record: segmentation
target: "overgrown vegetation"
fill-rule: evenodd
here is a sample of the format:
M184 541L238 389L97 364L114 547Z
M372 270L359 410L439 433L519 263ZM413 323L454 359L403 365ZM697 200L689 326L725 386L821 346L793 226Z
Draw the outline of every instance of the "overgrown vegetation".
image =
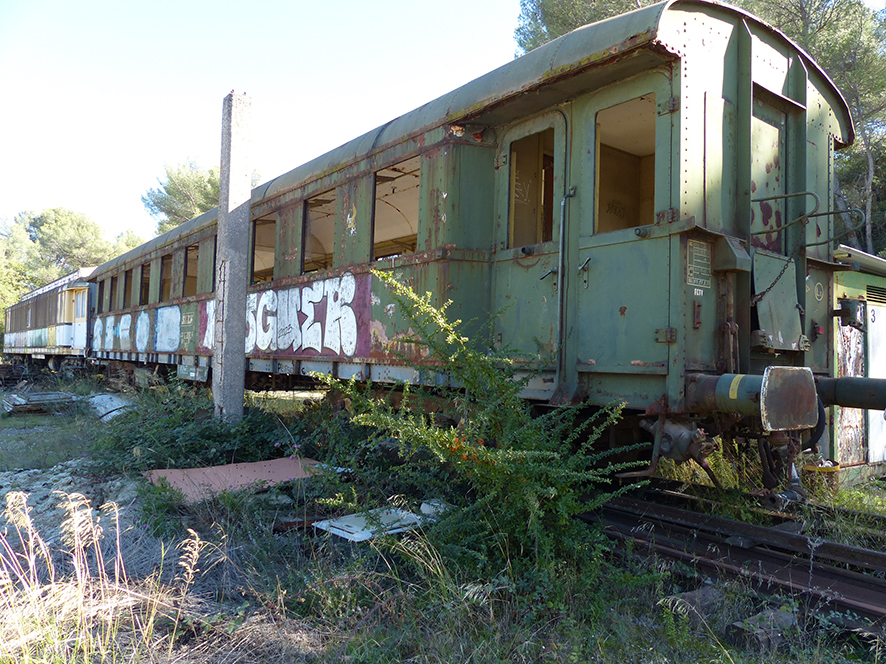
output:
M440 499L452 505L428 535L447 561L457 561L461 570L487 582L502 574L514 583L525 574L552 574L561 562L599 559L599 544L573 516L594 507L582 494L604 482L618 466L609 466L591 449L600 432L617 419L621 409L618 405L603 409L593 417L580 420L576 409L554 409L535 416L520 394L531 377L518 378L517 368L525 367L506 351L480 352L476 335L473 341L462 333L460 321L449 322L443 310L431 306L431 293L420 296L385 272L374 274L386 284L415 334L406 342L418 346L426 360L418 368L435 388L432 394L453 407L448 414L452 425L440 425L434 413L427 413L427 395L404 384L396 402L382 397L370 386L352 381L344 385L324 377L329 388L339 387L350 404L353 423L370 428L369 444L388 443L400 463L384 469L414 490L409 500Z
M320 402L280 402L249 414L242 424L227 428L211 419L207 395L181 382L153 388L141 395L138 408L105 428L92 468L105 472L171 465L184 466L302 454L326 463L324 474L261 491L227 492L190 506L170 488L145 486L140 501L151 531L167 542L183 539L193 554L201 546L204 554L187 569L165 561L172 544L157 544L152 564L123 565L130 533L118 533L111 510L100 528L93 520L78 545L64 542L59 550L22 524L18 543L0 558L0 587L11 631L0 635L0 663L27 661L276 662L283 661L374 662L760 662L849 662L877 658L879 642L846 636L824 619L810 617L784 636L783 651L767 654L728 647L721 641L724 627L768 607L795 606L790 598L769 600L740 585L723 587L724 606L702 620L689 616L675 594L711 583L689 568L610 549L601 535L575 524L585 490L607 479L590 450L596 429L617 415L618 408L604 410L597 419L580 419L574 410L562 410L535 417L520 398L513 361L504 354L482 355L430 303L389 280L426 354L420 371L434 387L375 390L351 382ZM391 505L413 510L431 498L451 506L437 521L405 534L352 544L298 522ZM74 558L85 561L86 578L72 567ZM60 597L79 597L78 604L55 604Z
M94 455L96 467L101 470L129 471L171 467L184 468L230 463L257 461L283 456L297 435L291 429L300 427L299 423L289 422L290 429L276 415L255 408L249 409L241 421L231 425L213 417L213 403L208 390L194 387L181 381L174 381L140 393L135 408L116 417L102 430Z

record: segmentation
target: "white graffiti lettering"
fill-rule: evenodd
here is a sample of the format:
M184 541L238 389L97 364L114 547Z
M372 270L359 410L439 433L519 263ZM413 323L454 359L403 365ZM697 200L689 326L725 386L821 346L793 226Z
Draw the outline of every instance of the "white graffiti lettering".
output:
M356 353L358 337L357 316L352 306L356 295L356 278L349 274L322 280L309 285L282 290L271 290L248 294L246 306L246 332L244 343L246 352L299 352L308 348L320 353L324 351L351 356ZM94 350L130 350L134 341L136 352L177 352L181 346L183 317L179 305L158 308L152 313L141 311L134 322L130 314L94 321L92 346ZM217 300L211 299L202 304L200 320L205 322L200 344L204 348L215 349L215 341Z
M106 319L104 343L104 350L113 350L114 344L114 334L115 318L111 316Z
M350 356L356 352L357 344L357 322L356 315L351 305L356 294L356 280L353 274L347 273L341 277L339 296L340 317L338 326L341 339L341 349L344 354Z
M147 311L141 311L136 322L136 348L139 353L143 353L147 352L150 335L150 319Z
M250 353L255 346L256 340L256 322L257 296L256 292L247 294L246 319L245 352Z
M179 306L170 306L161 308L156 310L156 330L155 331L156 335L154 347L157 352L173 352L178 350L180 343L181 327L181 312Z
M94 323L93 332L92 347L94 351L101 350L102 346L103 332L103 323L102 319L96 319Z
M324 282L321 281L302 289L302 302L301 311L307 317L302 325L302 344L303 348L312 348L318 351L322 350L323 338L323 327L321 323L315 320L315 305L321 302L325 294Z
M216 300L212 299L206 302L206 330L202 342L202 346L208 348L213 348L215 340L215 316Z
M261 349L267 351L275 351L277 348L277 316L278 300L277 293L272 290L262 292L259 302L256 317L256 345Z
M125 314L120 317L117 336L118 336L121 350L129 351L131 347L131 340L130 335L132 314Z
M300 288L295 288L287 291L281 291L277 296L277 315L276 319L277 329L277 348L282 351L301 347L301 329L298 319L298 313L300 309Z

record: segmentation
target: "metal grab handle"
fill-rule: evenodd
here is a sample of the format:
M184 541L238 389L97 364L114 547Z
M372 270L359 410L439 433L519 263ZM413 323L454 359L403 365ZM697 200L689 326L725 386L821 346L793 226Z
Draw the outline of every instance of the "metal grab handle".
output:
M857 213L861 219L860 223L856 226L824 240L813 243L808 243L803 245L804 247L817 246L831 242L839 238L855 232L863 228L866 222L866 216L864 212L857 208L849 208L845 211L848 213ZM810 216L826 216L840 214L842 211L834 211L830 212L825 212Z
M814 192L807 191L774 196L754 199L751 199L752 204L772 200L789 198L803 196L812 196L815 201L815 205L812 211L804 214L792 221L776 229L772 229L754 232L750 235L762 235L772 233L778 233L786 228L802 221L805 226L809 218L815 216L820 216L816 214L820 205L820 201L819 196Z
M553 269L548 270L545 274L540 277L539 281L543 280L549 276L553 275L558 273L558 270L555 268L551 268Z

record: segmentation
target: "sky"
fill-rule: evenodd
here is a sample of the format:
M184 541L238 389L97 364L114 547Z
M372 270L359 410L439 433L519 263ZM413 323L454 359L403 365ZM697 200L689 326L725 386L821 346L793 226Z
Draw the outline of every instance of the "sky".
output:
M18 212L62 207L86 214L103 227L110 239L128 229L148 240L157 226L140 199L164 174L164 165L194 160L205 169L219 164L222 100L231 90L249 95L252 101L252 166L265 182L513 59L520 0L380 0L254 0L250 3L227 0L155 0L149 3L101 0L0 0L0 222L10 222ZM875 9L883 9L886 0L864 0Z
M251 163L263 183L513 59L520 0L487 0L436 2L425 0L354 0L154 1L149 3L91 0L0 0L0 220L10 222L18 212L62 207L86 214L104 228L110 239L128 229L148 240L157 226L140 199L164 174L164 165L194 160L207 169L220 161L222 100L231 90L251 96Z

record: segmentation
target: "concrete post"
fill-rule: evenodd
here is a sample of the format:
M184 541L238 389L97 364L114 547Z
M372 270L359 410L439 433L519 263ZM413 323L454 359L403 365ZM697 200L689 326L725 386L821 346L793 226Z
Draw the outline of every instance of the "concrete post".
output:
M250 230L251 178L248 162L250 98L245 95L236 95L232 92L224 99L223 108L219 214L216 247L216 289L213 360L213 394L216 417L232 421L242 418L244 409L246 314L248 271L248 253Z

